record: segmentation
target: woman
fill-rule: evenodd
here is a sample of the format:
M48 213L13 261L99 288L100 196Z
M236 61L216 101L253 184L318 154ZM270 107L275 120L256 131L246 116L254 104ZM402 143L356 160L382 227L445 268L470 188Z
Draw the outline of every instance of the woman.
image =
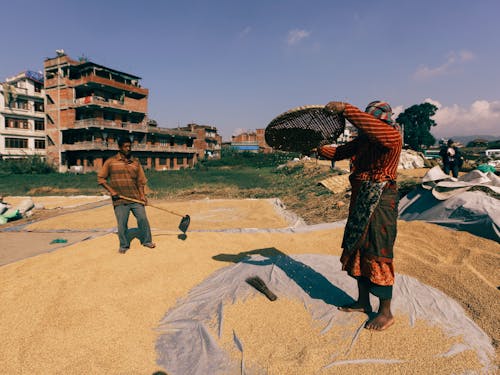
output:
M366 324L366 328L382 331L395 323L391 310L392 290L394 282L393 247L396 236L398 194L396 181L398 164L402 146L402 139L399 127L392 118L392 111L389 103L378 101L371 102L364 112L348 103L334 101L327 104L325 110L341 114L358 129L359 137L348 143L339 147L323 146L318 148L318 154L330 160L339 160L351 158L352 164L350 179L352 190L348 221L346 225L342 246L343 252L341 257L342 269L357 280L358 288L358 301L338 309L347 312L360 311L370 314L372 310L369 299L370 292L380 299L378 314Z

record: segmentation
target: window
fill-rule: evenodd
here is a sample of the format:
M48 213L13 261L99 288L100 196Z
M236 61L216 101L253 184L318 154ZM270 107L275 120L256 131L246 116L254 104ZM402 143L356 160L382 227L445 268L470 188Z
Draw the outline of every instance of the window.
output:
M22 100L18 99L15 103L15 108L19 109L28 110L29 108L29 104L27 100Z
M44 131L45 130L44 121L42 120L35 120L35 130L42 131Z
M29 125L28 120L24 119L18 119L10 118L6 118L6 127L8 128L25 129L29 129Z
M41 92L43 85L37 82L34 82L34 91L38 93L42 93Z
M45 149L45 140L35 139L35 149Z
M43 102L36 102L34 103L35 111L38 112L43 112L44 110L44 106Z
M28 139L20 138L12 138L6 137L5 140L5 148L14 148L27 149L28 147Z
M159 165L166 165L167 163L167 158L165 157L160 157L159 160Z
M184 161L184 158L182 157L177 157L177 165L183 165Z

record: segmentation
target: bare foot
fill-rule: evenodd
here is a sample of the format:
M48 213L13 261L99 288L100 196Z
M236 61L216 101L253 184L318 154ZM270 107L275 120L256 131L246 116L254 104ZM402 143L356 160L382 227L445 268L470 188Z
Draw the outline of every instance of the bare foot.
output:
M388 328L392 325L393 325L395 321L391 313L388 314L380 313L374 318L365 324L365 328L366 328L371 330L382 331Z
M371 313L372 309L370 305L363 304L357 301L350 304L343 306L338 307L339 310L345 312L358 312Z

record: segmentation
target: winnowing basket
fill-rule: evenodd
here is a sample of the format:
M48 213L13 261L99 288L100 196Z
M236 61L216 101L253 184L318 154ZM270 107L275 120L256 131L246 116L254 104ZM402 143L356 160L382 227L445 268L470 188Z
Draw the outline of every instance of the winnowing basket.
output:
M273 148L278 150L305 153L321 144L334 143L339 136L343 133L345 126L345 121L344 117L338 114L327 110L324 105L309 105L294 108L279 115L271 121L265 130L265 139L267 144Z

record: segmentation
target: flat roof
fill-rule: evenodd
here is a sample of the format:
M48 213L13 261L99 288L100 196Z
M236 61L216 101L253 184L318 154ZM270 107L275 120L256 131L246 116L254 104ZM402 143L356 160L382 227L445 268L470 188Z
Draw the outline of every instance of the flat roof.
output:
M79 69L83 69L89 67L96 67L121 75L129 77L127 78L137 79L139 80L143 78L137 76L114 69L95 63L88 61L87 61L74 66Z

